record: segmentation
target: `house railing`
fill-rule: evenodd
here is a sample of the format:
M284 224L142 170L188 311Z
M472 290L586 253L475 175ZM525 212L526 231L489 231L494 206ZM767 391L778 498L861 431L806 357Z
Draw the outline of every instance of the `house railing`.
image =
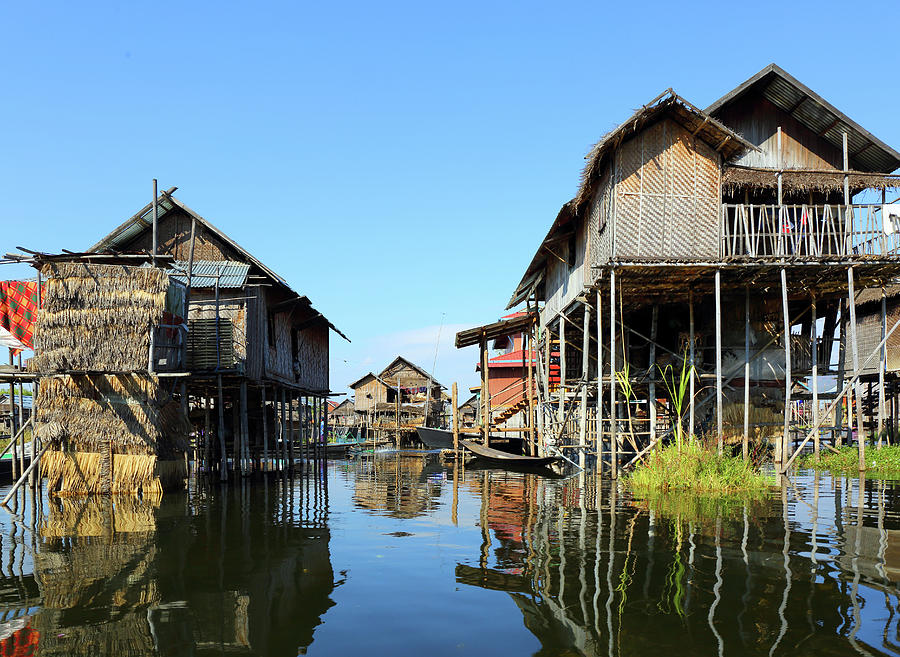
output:
M835 257L885 257L900 255L900 227L893 222L884 220L881 205L871 204L841 205L771 205L723 204L720 255L724 258L756 258L823 259Z

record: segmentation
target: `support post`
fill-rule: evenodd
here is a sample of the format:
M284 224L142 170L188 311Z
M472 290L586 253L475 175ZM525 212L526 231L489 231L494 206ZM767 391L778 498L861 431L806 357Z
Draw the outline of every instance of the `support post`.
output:
M526 386L527 402L527 416L526 427L528 427L528 432L530 448L529 452L531 456L537 456L537 438L534 399L535 394L534 387L534 370L536 351L533 347L533 326L530 324L528 330L523 332L523 356L526 360L527 365L526 372L527 382Z
M885 427L886 406L885 391L885 374L887 365L886 360L886 344L882 344L879 372L878 385L878 408L877 431L877 449L881 449L883 442L883 438ZM883 341L887 329L886 322L886 293L883 286L881 292L881 337Z
M585 466L586 452L587 399L589 360L590 332L590 322L591 310L589 305L585 304L584 309L584 314L582 354L582 378L584 382L581 388L581 401L579 435L579 466L583 469Z
M745 289L745 342L744 349L745 353L744 374L744 388L743 392L744 396L743 423L742 450L742 458L746 461L749 457L749 428L750 406L750 348L751 332L750 309L750 289L748 284Z
M488 370L489 362L486 338L482 335L480 344L481 352L482 386L481 390L482 398L483 416L482 421L484 434L483 435L483 444L488 447L490 443L490 419L491 409L490 392Z
M780 466L784 461L789 452L791 443L790 439L791 393L792 372L791 361L791 345L790 322L788 307L788 300L786 268L780 268L783 317L784 326L783 331L785 365L784 370L785 383L784 406L784 416L783 433L776 457L776 463L780 465L777 469L779 473L783 472Z
M610 440L611 462L611 479L617 479L618 475L617 415L616 390L616 342L616 274L614 269L610 269L610 324L609 335L610 357L610 386L609 390L610 402Z
M567 373L566 360L566 346L567 342L566 337L566 320L561 313L559 320L559 349L560 371L560 377L558 409L557 413L559 426L557 433L560 437L565 435L565 429L564 425L566 412L565 413Z
M838 361L837 385L836 389L840 391L844 388L844 382L846 365L847 333L847 308L845 302L841 300L839 309L840 315ZM843 397L840 394L835 411L835 431L833 437L833 442L837 448L843 445L844 404ZM848 405L847 409L848 423L852 425L849 421L851 410ZM848 432L848 443L850 437Z
M261 388L261 401L262 421L263 443L263 453L262 457L263 463L262 468L265 473L269 470L268 432L267 402L266 401L266 386L264 382Z
M459 458L459 429L458 406L458 387L456 382L453 382L451 390L452 420L453 442L454 458Z
M657 431L656 379L656 344L658 328L658 322L659 306L654 303L651 313L651 323L650 334L651 338L649 350L649 376L648 393L649 415L649 435L651 444L656 441Z
M689 290L689 349L690 369L691 375L689 381L689 436L693 436L695 432L695 383L697 375L696 371L695 348L695 317L694 312L693 289Z
M157 178L152 180L153 195L152 208L152 263L153 267L157 267L158 241L158 199Z
M604 373L603 342L602 303L602 297L599 288L596 292L597 320L597 343L598 347L597 360L597 401L596 416L597 420L596 441L597 475L602 474L603 440L603 415L602 411L603 399L603 379Z
M818 352L817 327L817 311L815 294L813 293L811 299L811 377L813 408L813 416L814 426L819 427L818 373ZM817 428L814 438L814 454L817 462L820 456L820 433Z
M246 379L242 379L240 386L240 423L241 441L243 452L242 474L246 477L249 473L250 468L249 457L249 430L248 407L248 398L247 383Z
M225 438L225 423L224 400L222 376L221 374L217 376L217 385L218 401L217 405L218 415L218 425L217 429L219 441L220 453L220 482L227 482L227 454Z
M288 400L288 417L289 429L288 434L289 438L287 446L288 458L288 469L292 474L294 470L294 447L295 433L294 410L294 394L293 390L287 390Z
M853 361L854 375L856 382L854 388L854 395L856 406L858 453L859 457L859 471L863 472L866 468L865 455L865 441L862 408L862 397L858 378L860 373L859 364L855 294L854 275L853 267L849 266L847 271L848 281L849 326L850 331L851 353ZM846 148L846 133L843 140Z
M716 404L717 426L717 452L722 455L724 441L723 418L723 391L722 380L723 376L722 367L722 318L721 295L721 270L717 269L715 273L715 304L716 372Z

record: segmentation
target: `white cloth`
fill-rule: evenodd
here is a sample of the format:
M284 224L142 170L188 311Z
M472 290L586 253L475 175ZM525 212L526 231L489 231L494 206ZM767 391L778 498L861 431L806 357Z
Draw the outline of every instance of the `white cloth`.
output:
M6 347L18 350L27 350L29 348L16 338L8 331L2 327L0 327L0 347Z
M883 232L887 235L898 233L900 233L900 203L895 203L893 204L886 204L881 206L882 212Z

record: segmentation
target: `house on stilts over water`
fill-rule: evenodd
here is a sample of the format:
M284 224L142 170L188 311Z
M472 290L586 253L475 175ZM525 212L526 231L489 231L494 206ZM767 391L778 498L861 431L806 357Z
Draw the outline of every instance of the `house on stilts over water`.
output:
M222 478L278 469L292 471L296 462L308 463L323 456L328 432L329 334L333 330L346 339L304 296L294 292L284 279L171 194L175 188L163 193L85 253L27 254L46 283L36 326L35 355L29 366L38 382L35 406L36 434L43 441L41 467L53 491L66 494L122 492L156 493L181 486L189 466Z
M777 469L787 469L803 445L858 440L861 457L869 430L884 426L888 411L883 393L874 405L881 423L864 418L866 395L858 376L879 359L894 326L879 320L879 339L864 347L857 334L856 295L862 288L881 288L900 274L900 233L892 223L886 190L900 186L900 177L890 175L900 163L900 154L773 63L702 111L670 89L647 103L590 150L576 197L564 204L517 286L508 307L524 305L536 354L530 422L536 452L562 446L582 466L597 459L603 472L614 476L659 441L669 441L677 427L746 456L754 441L771 445ZM457 345L479 344L522 329L518 320L514 326L494 323L459 333ZM669 387L683 372L691 375L683 398L670 394ZM559 381L551 380L551 362L558 359Z

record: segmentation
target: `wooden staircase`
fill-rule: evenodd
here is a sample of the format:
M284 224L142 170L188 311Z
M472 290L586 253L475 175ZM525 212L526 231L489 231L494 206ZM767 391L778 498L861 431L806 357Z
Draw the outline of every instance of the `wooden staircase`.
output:
M518 413L528 409L529 401L527 397L520 400L515 404L504 409L495 415L492 420L492 424L503 424ZM535 397L533 400L535 404L537 404L537 400Z

